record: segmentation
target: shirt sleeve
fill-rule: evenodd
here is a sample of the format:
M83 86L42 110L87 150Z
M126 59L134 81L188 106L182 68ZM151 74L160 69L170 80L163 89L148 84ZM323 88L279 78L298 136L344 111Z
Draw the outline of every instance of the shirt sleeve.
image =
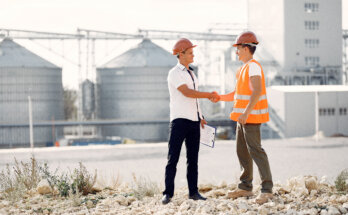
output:
M261 67L257 64L253 62L249 64L249 77L254 76L261 76Z
M181 71L171 71L171 72L168 77L168 82L177 89L179 87L184 84L187 84L184 78L180 72Z

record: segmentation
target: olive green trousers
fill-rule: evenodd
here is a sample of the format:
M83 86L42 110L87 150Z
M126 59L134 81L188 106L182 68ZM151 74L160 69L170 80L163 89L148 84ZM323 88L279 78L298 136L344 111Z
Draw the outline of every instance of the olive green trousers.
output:
M258 168L260 176L262 182L261 185L262 185L261 192L264 193L272 193L273 184L271 172L269 163L267 155L265 151L261 145L261 132L260 130L261 124L243 124L237 123L236 134L236 141L237 155L241 166L242 172L240 178L241 183L237 186L242 190L252 191L253 169L253 161L255 162Z

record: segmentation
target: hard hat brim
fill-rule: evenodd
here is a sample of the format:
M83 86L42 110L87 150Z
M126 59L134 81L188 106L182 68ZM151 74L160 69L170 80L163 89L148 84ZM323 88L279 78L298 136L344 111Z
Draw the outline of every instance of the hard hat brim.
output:
M173 49L173 55L176 55L180 53L180 51L174 51ZM188 47L185 51L190 48L194 48L198 46L197 45L193 45L189 47Z
M257 43L244 43L242 44L233 44L233 47L237 47L239 45L243 45L256 46L259 44Z

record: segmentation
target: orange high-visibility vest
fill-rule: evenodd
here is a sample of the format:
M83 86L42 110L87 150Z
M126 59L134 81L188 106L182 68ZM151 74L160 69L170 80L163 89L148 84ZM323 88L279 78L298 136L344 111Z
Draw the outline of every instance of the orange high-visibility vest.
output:
M237 75L237 81L235 93L234 98L234 105L232 113L230 115L230 119L234 121L238 121L238 117L244 112L246 108L249 103L252 92L249 85L250 84L249 77L249 64L253 62L257 64L261 67L262 88L262 92L258 102L256 104L251 112L248 117L246 123L264 123L269 121L268 102L267 103L266 91L265 80L263 70L260 64L256 60L252 59L244 66L240 70Z

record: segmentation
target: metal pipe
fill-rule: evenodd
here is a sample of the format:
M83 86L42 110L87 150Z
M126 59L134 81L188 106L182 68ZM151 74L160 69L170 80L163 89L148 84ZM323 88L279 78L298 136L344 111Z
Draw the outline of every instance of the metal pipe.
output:
M319 138L319 93L317 90L315 93L315 132L316 142L318 142Z
M30 143L30 147L33 148L34 148L34 144L33 129L32 111L32 103L31 98L32 97L28 96L28 100L29 116L29 127Z

